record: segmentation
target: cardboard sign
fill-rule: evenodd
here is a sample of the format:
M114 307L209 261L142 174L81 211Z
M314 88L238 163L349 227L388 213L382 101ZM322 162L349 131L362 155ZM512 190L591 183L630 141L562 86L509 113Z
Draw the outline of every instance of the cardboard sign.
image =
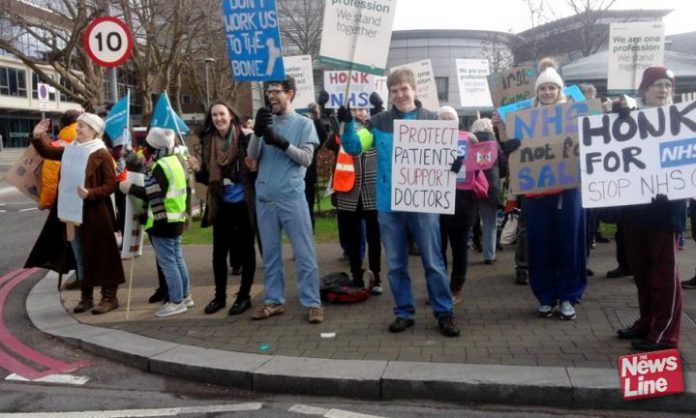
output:
M473 108L491 108L492 104L490 92L488 86L487 77L489 74L489 63L487 59L456 59L457 75L459 86L461 106Z
M143 205L143 201L134 196L129 194L126 198L125 223L121 253L121 258L126 259L134 257L138 257L142 255L142 247L144 235L143 226L141 223L141 216L144 212ZM126 179L134 185L140 186L144 186L145 174L134 172L129 171Z
M75 145L65 146L61 161L60 179L58 189L58 203L57 214L58 218L65 222L71 222L80 225L83 219L83 200L77 193L78 186L84 186L87 164L90 154L89 149Z
M415 74L416 80L416 97L422 104L425 109L436 111L440 107L434 75L430 58L420 61L390 68L390 73L399 68L408 68ZM384 95L385 103L387 97Z
M296 111L302 111L308 108L309 103L315 102L315 97L313 73L312 60L310 55L304 55L300 56L291 56L283 58L286 75L294 78L296 82L296 94L293 102L293 106Z
M283 80L285 76L281 47L281 39L278 25L279 19L277 13L275 0L254 1L222 0L222 6L223 18L229 56L233 79L237 81L260 81Z
M5 177L5 181L14 186L22 193L29 198L37 202L39 201L41 174L41 170L43 159L37 152L35 148L30 145L8 171Z
M537 107L509 114L506 121L508 136L521 139L521 147L509 156L510 174L510 189L517 194L537 193L562 189L572 189L577 188L580 180L578 160L579 155L578 144L578 118L589 115L601 114L602 109L600 99L581 102L572 102L551 106Z
M642 78L643 71L650 66L663 64L664 56L664 39L665 27L663 22L633 22L629 23L611 23L608 48L609 54L607 89L611 92L633 92L637 90Z
M394 139L391 158L392 164L391 209L397 211L453 214L455 209L455 198L456 176L450 169L457 155L458 135L458 121L418 120L395 120L394 125Z
M535 97L534 87L537 75L535 68L532 66L519 66L503 72L490 74L487 78L489 88L493 104L496 108Z
M696 101L631 112L627 118L619 119L617 114L610 114L587 117L578 122L580 130L580 164L582 179L582 198L584 207L606 207L649 203L656 194L665 194L671 199L693 198L696 194Z
M365 1L345 0L331 0L326 2L324 14L322 36L319 57L320 61L335 67L353 69L378 75L384 75L391 38L392 27L396 9L396 0L369 0Z
M372 106L369 101L369 97L372 92L377 92L385 102L388 95L388 91L386 83L386 77L358 71L324 71L324 89L329 95L329 100L325 107L335 109L345 104L346 86L347 88L350 79L350 84L348 92L348 102L351 108L371 108Z
M533 98L528 99L524 100L518 102L502 106L497 109L497 111L502 119L505 120L508 113L510 113L525 109L531 108L533 104ZM585 100L585 97L580 89L577 85L573 85L566 87L563 91L564 95L568 98L576 102L583 101Z
M628 355L619 357L618 366L623 400L633 400L670 395L684 392L684 384L681 360L679 353L676 349L672 349L654 352Z

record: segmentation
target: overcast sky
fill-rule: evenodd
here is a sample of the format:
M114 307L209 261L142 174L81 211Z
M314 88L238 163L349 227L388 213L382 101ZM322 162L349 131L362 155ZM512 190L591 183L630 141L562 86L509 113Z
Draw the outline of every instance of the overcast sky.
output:
M398 0L393 30L414 29L467 29L521 32L531 26L528 7L525 0ZM696 0L617 0L611 9L674 9L663 20L666 26L666 35L696 31ZM565 17L573 13L565 0L546 0L552 9L547 12L550 19Z

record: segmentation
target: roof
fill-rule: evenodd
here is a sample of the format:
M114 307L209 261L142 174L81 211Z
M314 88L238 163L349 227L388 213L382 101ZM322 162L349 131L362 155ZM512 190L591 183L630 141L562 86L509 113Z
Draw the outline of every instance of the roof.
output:
M562 73L565 80L579 81L606 80L608 75L608 70L609 52L605 50L572 62L562 67ZM673 71L677 78L696 78L696 55L687 54L666 50L664 54L664 59L665 65Z
M422 39L444 38L451 39L487 39L495 37L507 43L519 42L522 39L517 35L512 33L496 31L478 30L446 29L416 29L414 30L401 30L393 31L391 39L392 41L396 40L411 39L415 38Z
M671 50L677 52L696 55L696 32L681 33L683 34L670 35L666 36L666 46L667 50Z

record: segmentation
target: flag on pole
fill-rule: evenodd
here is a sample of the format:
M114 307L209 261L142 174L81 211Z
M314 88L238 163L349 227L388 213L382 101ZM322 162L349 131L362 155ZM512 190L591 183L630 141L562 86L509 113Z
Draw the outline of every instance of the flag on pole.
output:
M128 91L127 95L123 97L113 105L105 120L105 132L109 137L114 146L120 146L128 144L131 140L129 130L130 110L130 91Z
M191 132L189 128L180 116L177 115L174 111L169 100L167 92L163 91L160 95L155 107L150 124L150 127L159 127L173 130L181 135Z

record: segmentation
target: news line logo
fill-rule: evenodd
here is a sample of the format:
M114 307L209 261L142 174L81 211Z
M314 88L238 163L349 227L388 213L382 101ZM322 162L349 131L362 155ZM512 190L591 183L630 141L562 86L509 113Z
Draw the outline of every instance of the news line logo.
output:
M619 357L618 363L621 387L624 400L633 400L670 395L684 392L684 385L681 359L678 350L670 349L655 352L634 354Z

